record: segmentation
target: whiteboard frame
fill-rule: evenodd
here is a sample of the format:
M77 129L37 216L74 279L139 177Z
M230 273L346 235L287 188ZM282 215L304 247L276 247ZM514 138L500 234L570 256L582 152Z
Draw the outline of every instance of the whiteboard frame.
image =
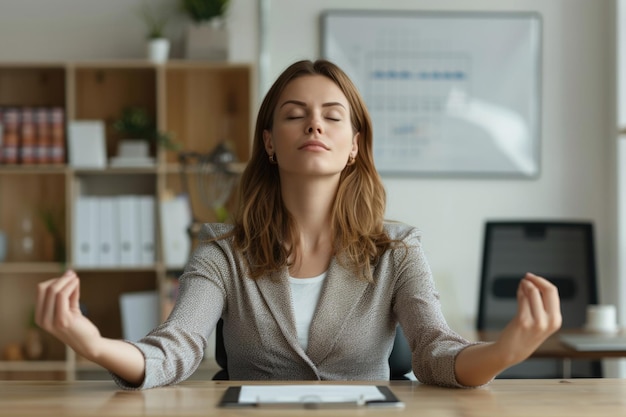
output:
M542 18L538 12L469 12L378 10L331 10L324 10L320 16L321 32L321 56L339 65L352 79L363 95L372 117L374 132L373 152L377 169L382 176L400 176L506 178L534 179L540 176ZM475 103L487 104L480 109L496 110L481 114L482 125L466 116L471 112L464 110L462 117L450 118L448 109L429 118L428 112L387 110L384 105L373 106L372 101L388 103L425 100L420 94L417 81L405 82L409 89L390 87L376 88L375 76L368 78L378 68L408 68L412 71L419 66L405 64L418 62L425 63L424 53L418 49L404 52L398 45L407 40L398 38L396 43L386 43L399 50L391 51L375 45L380 39L372 39L372 33L381 33L381 39L397 28L411 32L411 42L415 31L419 30L419 39L435 39L443 45L454 45L459 32L459 27L471 27L479 24L484 33L477 35L471 31L463 33L459 44L465 44L470 70L458 73L461 80L466 79L464 94L465 99L463 109L476 108ZM496 56L502 38L522 45L512 54L523 62L525 70L517 72L515 81L507 80L507 73L494 80L494 85L508 85L504 90L514 90L516 96L507 97L485 84L469 84L480 77L499 77L494 65L481 61L481 56ZM506 125L521 129L496 129L491 116L514 123ZM428 43L428 53L459 57L442 48L435 47ZM372 100L367 93L375 90L384 92L383 100ZM402 141L403 123L413 126L405 131L414 137ZM439 108L446 109L444 97L452 97L449 93L440 97ZM429 134L429 132L449 132L452 126L458 126L456 134L450 133ZM465 136L465 132L475 132L474 144ZM498 33L488 33L491 24L499 29ZM420 120L427 120L425 128L420 130ZM417 92L409 98L406 91ZM385 145L380 141L392 137ZM509 136L508 132L524 132ZM526 27L527 31L520 31L520 26ZM517 84L521 75L523 83ZM470 126L465 131L460 126ZM389 122L393 114L395 122Z

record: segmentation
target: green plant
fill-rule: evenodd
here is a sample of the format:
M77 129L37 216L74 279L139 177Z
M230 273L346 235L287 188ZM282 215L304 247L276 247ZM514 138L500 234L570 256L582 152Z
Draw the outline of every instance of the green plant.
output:
M194 22L199 23L207 22L214 18L223 16L226 12L228 8L230 0L181 0L182 9L187 13Z
M165 148L174 151L179 149L180 145L174 141L171 134L164 132L158 130L155 123L149 114L147 110L141 107L130 106L123 109L119 117L113 123L113 129L119 134L128 138L141 139L152 141Z
M65 243L62 231L65 226L64 217L64 213L62 209L56 209L45 207L39 209L39 215L43 223L45 228L52 238L53 240L53 257L55 262L65 262L66 255L65 248Z
M151 8L147 2L143 2L139 10L140 16L145 23L148 29L148 33L147 35L148 39L155 39L164 38L164 31L169 19L169 13L157 13Z

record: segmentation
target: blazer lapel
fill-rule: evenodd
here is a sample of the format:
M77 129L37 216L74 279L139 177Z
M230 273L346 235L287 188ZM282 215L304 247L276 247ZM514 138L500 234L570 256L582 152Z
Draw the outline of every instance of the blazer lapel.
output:
M287 268L284 268L281 272L273 275L256 280L257 286L271 313L278 326L291 346L303 355L304 353L297 339L297 335L291 303L291 296L290 292Z
M353 310L367 288L370 284L364 280L356 278L353 273L342 266L333 258L331 262L319 302L310 327L307 354L315 364L321 363L334 346L342 331L345 321L349 319Z

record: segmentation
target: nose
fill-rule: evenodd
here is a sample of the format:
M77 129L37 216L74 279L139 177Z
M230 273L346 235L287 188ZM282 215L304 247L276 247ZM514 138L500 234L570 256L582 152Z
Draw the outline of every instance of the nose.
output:
M318 134L322 134L324 129L318 117L311 117L309 123L306 128L306 133L309 134L317 133Z

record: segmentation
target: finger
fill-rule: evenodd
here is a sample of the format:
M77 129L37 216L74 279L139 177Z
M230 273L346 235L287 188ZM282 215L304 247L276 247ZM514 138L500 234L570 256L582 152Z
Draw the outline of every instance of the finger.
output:
M544 306L544 308L549 315L553 317L560 316L561 313L560 308L560 301L558 289L555 285L548 280L544 278L531 273L527 273L525 278L532 282L539 290L541 294Z
M78 286L78 280L75 276L74 278L67 282L67 284L56 294L55 311L55 320L57 327L60 326L64 328L67 327L70 313L70 299Z
M518 310L518 315L520 320L524 325L528 325L532 318L532 314L530 305L527 297L523 288L524 282L525 281L521 280L517 290Z
M66 272L63 276L55 280L46 288L44 300L42 323L46 329L46 327L51 328L54 322L55 306L57 299L57 294L72 280L77 278L74 273Z
M70 296L70 301L69 308L73 310L80 310L79 299L80 301L80 279L74 274L76 278L76 285Z
M531 280L523 279L521 285L529 305L531 314L535 322L540 325L545 325L546 321L546 313L543 302L541 294L539 290Z
M46 302L47 301L46 296L47 288L58 278L54 278L42 282L38 284L37 291L37 298L35 310L35 321L37 325L42 326Z

